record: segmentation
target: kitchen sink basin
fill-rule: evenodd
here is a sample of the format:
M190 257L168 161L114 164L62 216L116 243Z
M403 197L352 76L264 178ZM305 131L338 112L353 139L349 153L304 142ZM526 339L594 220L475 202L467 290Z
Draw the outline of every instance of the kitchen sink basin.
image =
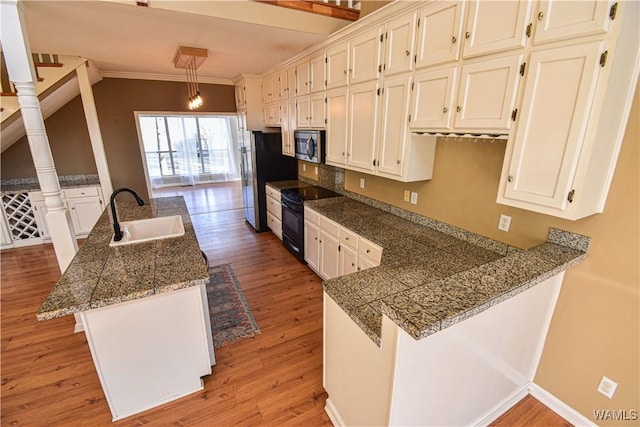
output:
M185 232L183 223L180 215L154 218L141 220L120 222L120 227L122 231L123 237L120 241L111 240L109 246L119 246L176 237L182 236Z

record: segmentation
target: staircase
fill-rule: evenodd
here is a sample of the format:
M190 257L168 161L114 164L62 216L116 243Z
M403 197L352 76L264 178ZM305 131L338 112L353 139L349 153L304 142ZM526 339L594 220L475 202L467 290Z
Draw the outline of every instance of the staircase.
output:
M355 0L267 0L254 0L258 2L294 9L350 21L355 21L359 18L361 1Z

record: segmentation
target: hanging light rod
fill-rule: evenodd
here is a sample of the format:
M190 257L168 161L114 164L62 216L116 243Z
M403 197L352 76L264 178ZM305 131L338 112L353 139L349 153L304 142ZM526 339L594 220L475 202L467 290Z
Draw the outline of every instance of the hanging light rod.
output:
M191 68L195 60L195 68L197 69L204 61L208 56L208 50L201 48L180 46L177 51L174 57L174 67L182 69Z

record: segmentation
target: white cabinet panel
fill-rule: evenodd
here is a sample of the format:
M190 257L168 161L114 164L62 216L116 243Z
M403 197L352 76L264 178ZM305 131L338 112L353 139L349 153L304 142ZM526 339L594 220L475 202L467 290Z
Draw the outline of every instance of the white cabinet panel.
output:
M385 61L383 67L385 76L395 75L399 73L408 72L413 69L413 58L417 12L414 12L410 14L401 16L390 21L386 24L385 37Z
M309 61L304 61L296 66L296 79L297 95L306 95L310 93L310 86L309 88L310 80L310 74Z
M347 119L348 107L348 88L344 87L327 91L327 98L326 113L327 117L326 134L325 160L327 164L338 166L344 166L346 159L346 154L348 130L348 123Z
M325 86L326 74L325 70L326 64L326 55L322 54L315 57L310 60L309 65L309 70L310 78L309 89L310 93L314 93L319 92L325 90Z
M454 97L454 91L458 68L452 66L451 68L434 71L428 71L416 73L414 79L413 99L410 125L411 129L450 130L454 109L453 103Z
M524 47L527 39L526 32L529 23L532 4L531 0L523 0L519 1L474 1L469 3L469 11L465 27L465 40L463 58Z
M11 236L4 212L3 208L0 212L0 245L8 245L12 244L12 240Z
M296 129L305 128L309 128L310 124L310 100L309 96L299 96L296 100Z
M267 220L268 226L271 230L275 236L282 240L282 226L281 219L279 219L274 215L270 212L266 212L267 218Z
M409 105L409 97L411 81L411 76L404 76L385 79L382 94L380 142L376 164L378 173L401 176L404 166L405 148L407 140Z
M462 66L454 126L459 129L479 130L500 132L511 129L512 120L511 116L515 106L518 84L520 80L519 70L523 60L523 54L470 63Z
M40 235L42 238L49 239L51 238L50 233L48 229L48 225L46 221L46 215L48 211L46 204L44 200L33 200L33 198L31 203L33 208L34 214Z
M304 246L305 260L307 263L314 271L319 272L320 270L320 243L319 238L320 238L318 226L309 221L305 221L304 226L304 240L305 248Z
M415 59L417 69L450 61L458 60L461 43L461 23L465 3L460 1L442 1L431 3L420 10L418 30L418 40Z
M541 0L537 15L537 22L534 39L534 44L539 44L554 41L607 32L611 21L609 14L613 1L598 0L565 1L555 0Z
M102 200L98 197L86 197L88 198L74 199L68 199L67 202L76 235L88 234L91 230L102 213L103 211L103 205Z
M320 93L316 93L309 96L309 127L317 129L320 128L325 128L326 122L326 114L325 109L326 105L325 100L325 96L324 92Z
M287 69L286 73L287 75L287 84L286 82L287 94L290 99L291 98L295 97L297 94L297 80L296 71L295 67L290 67L292 68Z
M371 171L374 169L373 162L377 146L378 116L379 107L378 98L378 83L376 81L350 86L349 93L349 132L347 156L347 166L366 171Z
M345 275L353 273L358 271L358 256L357 252L353 249L344 245L340 245L340 275Z
M342 43L328 50L327 55L327 66L326 71L327 89L330 89L345 86L348 84L349 68L349 47L348 43Z
M291 98L281 103L282 113L281 121L282 143L282 154L293 157L295 156L294 131L296 128L296 120L297 116L296 109L296 98Z
M568 198L580 153L600 69L598 62L604 45L600 41L586 44L534 52L531 57L520 117L513 142L513 151L509 164L508 181L504 197L543 206L565 210L569 202Z
M381 57L382 43L382 27L370 30L351 40L350 45L350 83L354 84L373 80L377 80L380 76L382 65Z
M339 250L339 238L332 234L321 228L319 233L320 247L320 268L319 270L320 276L327 280L339 276L340 261Z

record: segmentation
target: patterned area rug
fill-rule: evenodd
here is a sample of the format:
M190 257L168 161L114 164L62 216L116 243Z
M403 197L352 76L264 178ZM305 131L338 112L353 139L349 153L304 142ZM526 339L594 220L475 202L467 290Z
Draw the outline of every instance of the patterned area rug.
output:
M218 348L226 344L230 344L244 338L249 338L261 332L257 324L230 264L223 264L209 268L210 282L207 286L207 292L214 347Z

